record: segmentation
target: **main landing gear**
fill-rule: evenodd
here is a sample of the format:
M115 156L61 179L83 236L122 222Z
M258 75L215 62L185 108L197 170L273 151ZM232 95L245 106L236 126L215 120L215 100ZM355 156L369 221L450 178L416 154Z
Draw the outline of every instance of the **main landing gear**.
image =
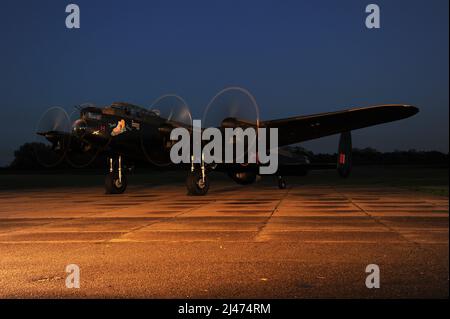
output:
M122 159L120 155L116 161L109 157L109 172L106 176L105 181L105 190L106 194L119 194L123 193L126 189L127 185L127 179L122 167Z
M279 189L286 189L286 181L281 177L283 176L278 175L277 177L278 181L278 185Z
M192 156L191 161L191 169L188 174L186 181L186 186L188 191L188 195L199 196L206 195L209 189L209 178L208 178L204 161L204 157L202 155L202 159L200 167L196 167Z

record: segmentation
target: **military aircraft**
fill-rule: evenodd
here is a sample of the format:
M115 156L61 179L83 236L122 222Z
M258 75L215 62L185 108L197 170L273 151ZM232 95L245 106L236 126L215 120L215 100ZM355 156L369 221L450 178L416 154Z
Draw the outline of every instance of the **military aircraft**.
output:
M173 128L184 127L192 132L192 117L185 101L177 95L165 95L155 101L149 109L124 102L114 103L105 107L98 107L94 105L80 105L70 116L61 108L55 107L46 111L39 122L36 131L37 135L50 145L36 147L35 152L36 157L42 165L47 167L54 166L65 160L74 167L83 167L89 165L99 153L106 154L108 159L108 172L105 179L105 190L107 194L119 194L124 192L127 187L127 173L126 164L144 160L158 166L167 167L173 166L168 153L175 142L169 138ZM259 120L259 109L253 96L245 89L234 87L224 89L215 96L207 106L203 118L206 127L214 127L218 128L248 126L262 128L278 128L279 164L276 174L279 188L286 188L286 183L283 177L293 175L305 175L308 170L335 167L341 177L346 178L350 174L352 163L351 153L352 147L351 131L379 124L405 119L418 113L419 109L415 106L392 104L347 109L339 111L265 121ZM193 161L184 167L188 173L186 184L189 195L205 195L209 188L208 174L213 170L226 172L237 184L250 184L256 181L259 163L227 163L217 164L197 163ZM307 157L294 157L282 148L286 146L335 134L340 134L337 163L329 165L317 165L310 163Z

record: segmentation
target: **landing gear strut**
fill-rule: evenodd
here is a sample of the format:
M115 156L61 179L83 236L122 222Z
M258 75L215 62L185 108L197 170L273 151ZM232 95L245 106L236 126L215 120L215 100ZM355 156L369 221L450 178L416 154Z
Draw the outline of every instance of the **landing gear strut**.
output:
M193 157L191 157L191 169L187 176L186 183L188 194L189 195L199 196L206 195L209 189L209 181L208 177L206 173L206 169L203 154L202 156L202 160L199 168L195 167Z
M286 181L281 177L283 176L278 176L278 187L281 189L285 189L286 187Z
M109 158L109 172L106 176L105 181L105 190L106 194L119 194L123 193L126 189L127 185L127 179L122 168L122 159L120 155L117 161L115 161L111 158Z

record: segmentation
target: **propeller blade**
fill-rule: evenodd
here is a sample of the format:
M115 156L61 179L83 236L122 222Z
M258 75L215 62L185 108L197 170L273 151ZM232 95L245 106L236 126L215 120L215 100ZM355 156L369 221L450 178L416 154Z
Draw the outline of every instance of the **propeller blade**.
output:
M148 161L153 164L159 166L167 166L171 163L169 155L171 146L173 145L173 141L170 140L170 133L173 128L178 127L184 127L188 129L192 129L192 116L188 105L182 97L174 94L168 94L160 97L153 102L150 107L149 110L159 115L161 122L156 133L152 131L152 128L145 125L141 125L141 147Z
M183 98L175 94L167 94L160 97L154 101L151 105L149 109L156 112L163 119L168 123L174 123L174 125L181 124L184 126L192 127L192 117L191 112L187 103Z
M51 107L45 111L37 123L35 131L35 139L33 145L34 154L37 161L41 166L49 168L56 166L62 162L67 152L67 148L70 138L70 122L66 111L60 107Z
M213 97L205 109L202 120L202 127L215 127L219 128L223 127L222 123L226 120L227 124L230 124L230 119L234 119L239 126L239 127L248 126L259 127L259 108L253 95L246 89L239 87L229 87L222 90Z
M253 95L247 90L243 88L234 86L223 89L213 97L205 109L202 120L202 124L203 128L214 127L223 129L228 128L236 128L240 127L244 130L249 127L252 127L256 129L259 127L259 108ZM254 146L257 142L256 136L254 139L248 141L248 146ZM247 154L236 154L236 160L240 160ZM256 154L248 154L247 158L252 157L256 157Z
M88 128L88 124L86 120L80 117L80 109L87 107L97 107L92 103L85 103L80 105L80 108L72 111L70 115L71 131L72 131L70 143L66 158L68 164L75 168L83 168L88 166L93 163L101 152L104 151L109 144L111 137L106 141L104 141L99 138L95 139L95 143L92 141L94 140L87 129Z

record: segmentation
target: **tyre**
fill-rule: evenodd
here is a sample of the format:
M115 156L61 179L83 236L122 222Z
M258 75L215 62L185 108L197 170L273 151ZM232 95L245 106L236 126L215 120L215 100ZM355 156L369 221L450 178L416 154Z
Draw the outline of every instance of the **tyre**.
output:
M351 172L351 166L341 166L343 167L338 167L338 173L341 178L348 178Z
M186 184L189 196L190 195L197 196L201 196L206 194L208 192L209 188L209 180L207 174L203 180L201 172L201 171L196 170L198 171L190 172L189 173L187 177Z
M120 194L124 192L126 190L127 186L127 179L125 174L122 174L122 177L120 181L117 173L111 173L107 175L106 174L105 183L105 190L106 194Z
M235 182L238 184L242 185L246 185L253 184L256 180L257 175L256 172L252 171L248 171L246 172L231 172L228 174L233 180Z

